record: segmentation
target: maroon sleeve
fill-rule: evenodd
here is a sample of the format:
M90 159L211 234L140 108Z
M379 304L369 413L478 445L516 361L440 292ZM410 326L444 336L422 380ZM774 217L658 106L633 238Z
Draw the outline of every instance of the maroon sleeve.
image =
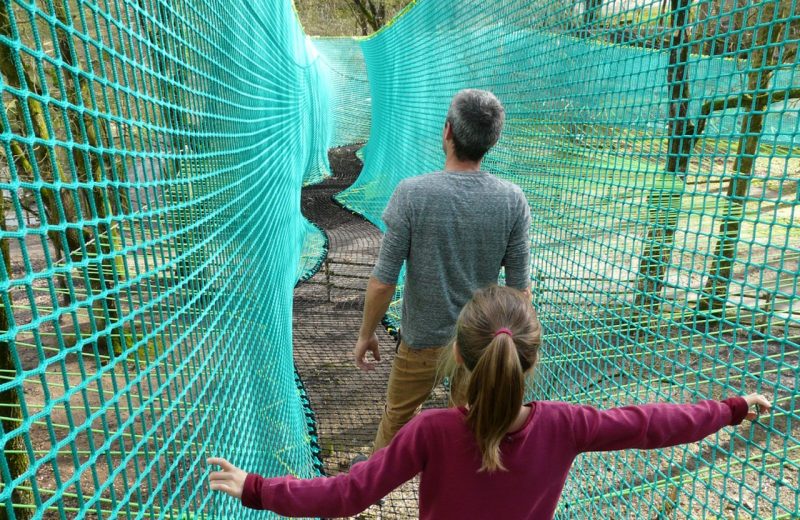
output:
M575 446L578 452L591 451L608 451L626 449L655 449L699 441L728 425L739 424L747 412L747 405L743 398L733 398L725 401L704 401L693 404L651 404L610 409L603 411L587 406L572 406L572 423Z
M241 500L243 505L248 508L255 509L264 509L261 505L261 490L266 480L258 474L247 474L244 485Z
M731 408L732 414L730 425L739 425L745 418L749 409L749 407L746 401L743 397L733 397L721 401L726 404Z
M355 465L348 474L310 479L299 479L292 477L283 477L266 479L250 473L246 478L241 502L247 507L269 510L284 516L295 517L345 517L357 514L374 504L391 491L423 470L428 457L424 430L426 418L424 414L414 419L401 429L389 446L376 452L366 461Z

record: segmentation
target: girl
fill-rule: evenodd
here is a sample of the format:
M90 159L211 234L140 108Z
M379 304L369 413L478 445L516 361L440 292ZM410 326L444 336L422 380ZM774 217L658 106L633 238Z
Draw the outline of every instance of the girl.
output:
M403 427L389 446L374 453L367 461L354 466L348 474L304 480L288 477L266 479L240 470L223 459L212 458L207 461L223 469L210 474L210 487L241 499L244 507L267 509L286 516L343 517L359 513L417 474L421 474L419 499L420 519L459 519L472 518L535 519L552 518L572 462L580 452L659 448L698 441L726 426L739 424L744 418L754 419L757 413L748 411L754 405L769 408L772 404L760 394L692 404L649 404L601 411L592 407L544 401L523 404L526 377L537 362L542 330L532 306L515 290L497 286L478 291L460 314L452 353L456 362L471 372L466 407L426 411Z

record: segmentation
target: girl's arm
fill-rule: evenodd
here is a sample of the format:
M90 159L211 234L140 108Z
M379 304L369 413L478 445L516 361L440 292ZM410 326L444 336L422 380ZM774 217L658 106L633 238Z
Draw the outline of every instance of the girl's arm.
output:
M414 477L424 469L427 458L427 448L424 436L425 414L414 419L401 429L389 446L376 452L366 461L355 465L349 473L327 478L299 479L292 477L266 478L253 474L245 474L222 459L209 459L209 463L222 465L223 471L210 474L211 487L240 498L246 507L269 510L284 516L295 517L343 517L357 514L374 504L398 486ZM238 489L231 489L231 480L240 482ZM246 477L238 479L236 471L240 472L239 476Z
M578 452L591 451L608 451L626 449L655 449L698 441L729 425L737 425L746 417L756 417L753 413L748 413L749 407L755 403L769 409L770 403L764 397L753 394L744 398L739 396L721 401L704 401L694 404L651 404L610 409L603 411L587 406L572 406L574 442Z

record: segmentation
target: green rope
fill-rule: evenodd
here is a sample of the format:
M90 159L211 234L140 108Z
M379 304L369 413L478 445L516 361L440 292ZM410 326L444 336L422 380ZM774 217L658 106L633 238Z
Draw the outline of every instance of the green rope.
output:
M770 395L776 410L752 429L738 428L729 444L721 434L701 443L702 459L684 449L593 455L580 458L568 480L559 514L566 518L634 516L645 518L734 516L768 518L790 515L799 509L800 485L794 476L785 478L782 467L797 468L800 455L794 448L800 438L796 395L800 318L797 305L800 238L797 214L800 148L796 94L800 81L795 60L800 21L794 2L764 2L737 9L703 1L646 2L622 8L601 2L419 1L385 29L362 41L372 92L372 133L364 152L365 168L355 184L336 199L383 229L381 214L396 185L405 178L442 168L441 131L450 99L462 87L491 89L506 105L506 125L500 143L485 159L484 168L523 187L532 209L533 295L545 328L545 354L530 387L532 397L579 402L604 407L656 400L683 401L757 391ZM390 328L399 325L402 283L387 315Z
M338 200L382 228L381 214L398 181L442 167L441 130L450 97L462 87L491 88L507 106L503 139L485 160L486 169L523 187L532 208L533 295L546 329L546 354L529 387L532 396L608 406L655 400L685 401L757 390L772 397L775 411L751 427L726 430L692 447L583 456L575 463L558 513L559 517L725 517L792 518L800 508L797 384L800 320L797 305L800 240L797 214L800 156L796 52L800 22L792 0L763 2L734 8L703 1L646 2L623 8L600 2L415 0L383 29L367 38L307 38L290 2L123 0L115 2L1 0L0 5L0 247L0 444L1 502L8 517L250 518L235 501L209 493L205 458L214 453L261 474L317 475L321 471L313 411L295 375L291 352L292 288L320 268L328 238L300 215L300 188L328 176L327 148L363 142L364 173ZM402 301L402 283L385 321L396 329Z

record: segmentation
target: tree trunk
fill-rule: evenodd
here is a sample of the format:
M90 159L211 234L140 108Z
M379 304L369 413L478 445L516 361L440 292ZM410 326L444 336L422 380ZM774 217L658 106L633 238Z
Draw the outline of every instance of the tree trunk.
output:
M354 12L365 36L367 33L367 27L370 27L373 31L377 31L385 24L385 3L381 0L376 3L371 0L351 0Z
M19 427L22 419L19 396L16 387L0 392L0 417L2 417L2 433L8 433ZM6 442L4 449L5 460L12 479L17 479L28 469L29 465L25 444L20 434ZM14 360L14 354L8 341L0 341L0 385L14 380L16 371ZM17 488L12 492L11 504L23 506L14 510L15 517L19 520L26 520L32 517L35 511L33 507L28 507L34 504L33 497L29 491ZM8 238L0 236L0 248L4 269L2 278L11 279L10 247ZM0 302L0 334L6 333L9 329L8 311L5 302ZM5 198L0 195L0 233L6 233L6 225ZM0 503L0 520L6 520L8 515L5 507Z
M73 151L73 158L78 179L83 183L103 183L108 176L108 166L104 164L103 158L99 152L84 152L76 148ZM82 120L76 111L69 111L68 118L73 141L83 141L92 148L99 149L106 143L100 142L91 116L85 115ZM109 254L113 243L121 244L117 227L105 222L98 223L96 244L87 246L92 253ZM87 106L85 100L90 97L91 86L86 79L75 74L69 73L69 88L66 89L68 102L76 106ZM101 222L114 214L104 188L96 186L89 191L97 217ZM102 260L96 279L92 283L92 288L100 292L113 287L116 282L107 280L106 275L113 280L115 268L113 257ZM65 31L58 31L58 47L63 61L71 66L80 68L74 48ZM114 295L109 295L106 299L103 319L105 327L111 326L119 320L118 306ZM54 3L56 17L67 27L72 25L63 3ZM116 336L111 335L111 351L121 353L120 334ZM111 192L115 188L106 188ZM122 270L117 272L124 273L124 265ZM86 241L92 244L91 240Z
M22 90L29 89L40 95L40 90L36 85L28 68L21 60L19 56L12 53L11 48L5 45L0 45L0 72L9 86ZM65 189L59 193L51 188L43 188L39 191L51 217L56 219L54 223L62 221L65 223L76 222L78 213L74 195ZM31 145L29 155L32 159L32 170L39 173L42 181L53 182L56 173L60 174L60 180L66 183L72 183L71 179L66 171L57 167L55 154L41 144ZM43 105L32 97L27 98L27 107L31 121L33 134L44 140L50 140L50 130L46 122ZM67 244L62 246L66 252L82 251L82 243L79 231L73 228L64 230ZM7 8L7 3L0 5L0 34L13 40L10 14ZM25 84L21 84L15 63L19 63ZM23 128L11 128L12 133L26 134ZM19 106L19 113L23 114L23 109ZM59 199L64 212L59 207Z
M584 0L583 25L581 32L581 36L587 38L593 34L595 21L596 21L598 12L602 6L602 0Z
M9 144L12 162L18 176L23 176L28 179L33 179L34 175L34 171L27 154L18 143L11 140ZM47 235L54 249L56 262L60 262L68 253L66 244L62 243L61 237L58 232L52 230L48 230ZM66 286L67 284L66 275L62 274L57 276L57 283L61 293L59 301L64 306L68 305L66 294ZM45 204L45 215L40 215L40 211L36 212L36 217L40 220L45 217L49 222L52 219L57 219L57 216L50 215L50 208ZM4 123L0 119L0 131L5 131ZM31 213L32 209L23 205L23 209ZM10 131L15 134L15 129L11 127ZM10 122L16 119L9 117Z
M701 312L716 312L723 308L729 292L746 201L754 167L755 157L763 131L763 126L769 99L768 93L774 70L779 61L780 50L776 44L782 39L786 24L773 25L766 23L759 26L756 31L754 47L750 57L750 71L748 75L748 95L744 97L747 111L742 121L733 177L727 187L726 196L728 201L727 210L719 229L718 238L713 257L714 261L703 290L703 295L697 303L696 309ZM787 1L780 2L781 9L776 10L778 0L763 4L763 20L775 20L786 7Z
M689 167L689 153L694 143L693 136L695 129L688 119L688 109L690 98L687 64L689 49L689 38L687 28L690 0L672 0L671 24L673 31L670 43L669 65L667 72L670 99L669 112L669 134L666 173L674 175L675 179L673 185L679 183L680 191L658 191L648 196L649 218L650 225L639 267L637 286L636 305L646 312L658 312L667 269L671 259L674 236L684 184L684 179Z
M162 102L160 109L163 126L173 131L169 137L169 151L176 156L180 155L188 144L185 137L186 127L186 120L182 111L175 107L184 106L181 97L182 91L178 85L183 85L183 75L180 63L174 63L174 72L170 66L173 62L167 59L159 52L153 50L153 59L160 75L173 81L156 80L158 87L158 96ZM165 36L160 35L160 29L148 20L143 13L148 12L146 0L138 0L140 10L139 16L140 26L144 28L148 41L157 49L161 49ZM152 14L161 24L179 33L182 25L173 23L174 18L169 8L158 2L157 12ZM179 176L181 165L181 158L177 157L169 162L168 175L173 178Z

